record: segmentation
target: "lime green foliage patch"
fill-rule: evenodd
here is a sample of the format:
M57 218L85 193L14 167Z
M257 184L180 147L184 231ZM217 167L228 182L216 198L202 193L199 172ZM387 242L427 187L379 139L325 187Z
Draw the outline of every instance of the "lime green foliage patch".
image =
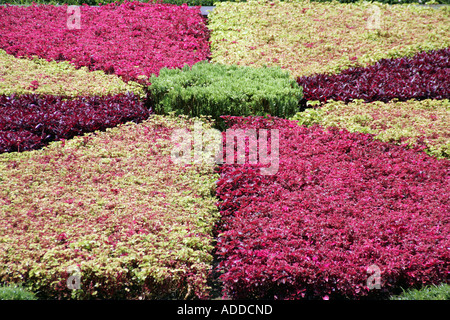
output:
M136 83L131 82L127 84L118 77L114 75L108 75L101 71L90 72L87 68L76 69L74 66L67 62L49 62L44 59L36 58L32 60L17 58L0 49L0 94L28 94L32 93L57 95L70 97L81 96L87 96L115 94L123 93L131 91L141 96L145 96L143 88Z
M250 1L243 3L233 3L229 2L219 3L209 17L209 27L212 32L211 39L212 61L229 64L279 66L289 69L296 76L304 76L316 73L335 73L352 66L364 66L374 63L382 58L392 58L412 55L417 52L448 47L450 43L450 12L447 8L437 9L418 7L414 5L392 6L378 3L362 2L354 4L343 4L335 2L320 3L305 1Z
M388 142L406 144L410 146L424 145L428 154L438 157L450 158L450 133L448 127L450 120L450 103L448 99L440 100L411 100L404 102L392 101L388 103L379 102L365 103L360 99L348 104L340 101L336 102L332 101L319 108L308 109L295 115L292 119L297 120L300 125L306 125L319 124L325 127L334 126L347 129L352 132L360 132L374 134L376 139Z
M450 284L441 284L439 285L428 286L421 289L412 289L405 291L401 295L391 297L391 300L450 300Z
M205 62L199 62L191 67L185 66L182 70L163 68L158 77L154 76L150 79L150 95L155 104L155 112L163 114L174 111L178 113L193 116L207 115L216 120L220 120L220 116L225 115L239 116L262 115L272 114L270 115L285 117L294 115L297 110L298 102L302 97L302 90L294 79L290 77L289 72L276 67L272 68L258 68L230 66Z
M171 134L176 128L193 129L194 119L154 116L140 124L128 123L106 131L93 133L64 142L51 143L49 147L36 151L0 155L0 263L0 283L22 283L44 298L123 298L127 299L148 298L203 298L208 296L207 278L211 269L213 244L212 229L218 217L214 194L216 176L212 164L178 165L171 162ZM79 276L80 289L67 287L67 281L75 285ZM211 127L209 123L204 123L205 128Z

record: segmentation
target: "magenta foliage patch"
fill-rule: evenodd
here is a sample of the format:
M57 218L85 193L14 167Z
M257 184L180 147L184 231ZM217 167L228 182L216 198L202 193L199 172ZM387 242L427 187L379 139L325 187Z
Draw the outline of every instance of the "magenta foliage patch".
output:
M386 297L408 287L445 281L448 277L450 262L450 161L435 159L417 150L408 149L375 140L369 135L331 128L329 132L318 126L309 127L299 126L293 121L274 118L249 118L227 117L232 129L278 129L280 150L279 169L276 175L260 175L256 165L224 165L219 169L220 177L217 186L218 206L223 217L218 227L217 253L220 259L217 271L223 272L224 295L238 299L247 298L309 299Z
M312 100L319 100L323 102L330 100L349 102L356 99L362 99L367 102L378 101L387 102L395 98L401 101L412 99L441 99L450 98L450 86L449 82L450 74L450 48L420 53L410 58L384 59L371 66L363 68L350 68L337 75L330 75L322 74L296 78L299 85L303 87L304 97L304 102Z
M0 7L0 47L8 53L18 57L30 57L34 55L49 60L66 60L78 67L86 66L91 70L102 70L109 74L117 74L127 81L131 80L143 82L137 76L157 74L162 67L178 68L186 64L192 65L197 62L208 58L210 54L208 38L209 33L198 7L190 8L185 5L181 6L134 2L126 2L122 4L114 3L98 7L80 6L79 16L65 6L35 5L27 7L13 6Z
M61 97L46 95L28 95L14 96L0 95L0 153L6 152L23 151L37 149L42 147L51 141L71 138L78 135L97 130L103 130L130 121L138 122L148 118L150 113L140 98L132 93L100 97L81 97L74 99L65 99Z

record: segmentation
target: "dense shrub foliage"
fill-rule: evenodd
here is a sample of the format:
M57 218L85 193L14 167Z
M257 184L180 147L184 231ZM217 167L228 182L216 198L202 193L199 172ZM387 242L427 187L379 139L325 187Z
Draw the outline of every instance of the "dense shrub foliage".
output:
M279 129L280 149L279 170L276 175L259 175L255 165L224 165L219 169L220 177L216 188L222 218L218 228L217 254L220 258L219 269L224 286L224 294L232 298L301 298L310 299L384 297L415 285L438 283L447 280L450 263L450 214L450 160L438 160L423 153L375 140L369 135L335 129L325 130L319 126L298 126L295 121L272 118L255 117L251 118L230 118L232 129L252 129L256 128ZM375 265L380 269L380 289L370 288L368 268Z
M147 118L150 112L139 98L133 93L98 97L79 97L72 99L64 99L58 96L29 94L17 96L0 95L0 153L31 150L40 148L51 141L66 139L89 132L106 129L130 121L139 122Z
M144 98L145 93L141 85L132 82L126 83L115 75L108 75L101 71L95 71L91 72L85 67L77 69L69 63L64 61L60 62L53 61L49 62L43 59L36 58L32 60L17 58L0 49L0 94L8 95L33 94L40 94L55 95L67 97L86 96L100 96L124 93L131 91Z
M407 289L425 288L397 298L448 298L448 286L434 287L439 283L448 283L450 264L450 161L449 104L450 31L448 6L438 9L377 3L346 0L243 1L239 3L205 0L160 0L151 3L91 0L35 1L58 5L0 6L0 285L0 299L210 299L212 274L221 274L224 298L287 299L384 298ZM280 135L268 132L269 141L277 143L280 152L268 149L278 171L273 175L263 175L259 164L214 164L210 162L181 163L189 153L184 140L202 124L203 136L194 135L188 146L195 147L191 155L210 155L209 133L221 135L204 116L213 118L222 130L227 122L238 138L233 151L239 151L243 137L257 132L259 148L263 142L261 129L277 129ZM218 5L209 16L209 31L198 8L186 5L212 5ZM66 4L80 4L80 27L71 28L74 17ZM223 160L228 160L226 132L221 140L213 140L224 145ZM380 288L369 287L378 268ZM80 288L72 291L73 278L80 280ZM183 142L172 138L181 128ZM299 106L316 106L299 113ZM380 0L384 3L413 1ZM30 0L10 0L22 4Z
M347 69L336 75L321 74L312 76L299 77L297 81L304 91L304 103L308 100L318 100L322 102L329 100L336 100L349 102L358 98L368 102L375 101L382 101L387 102L395 98L399 100L420 99L441 99L450 98L450 47L439 50L420 53L410 58L383 59L371 66Z
M15 4L32 4L33 2L39 4L49 4L56 5L60 4L77 5L81 5L85 4L90 5L102 5L112 3L121 3L125 1L121 0L59 0L0 0L0 4L6 4L4 3ZM139 2L152 3L163 3L168 4L181 5L186 4L190 6L213 6L215 2L220 2L226 0L138 0Z
M162 67L174 68L181 67L185 64L191 65L199 61L207 59L210 53L208 41L208 31L198 8L189 8L185 5L181 6L133 2L123 2L96 7L80 6L80 28L71 29L74 13L69 14L66 6L35 5L26 7L14 6L0 7L0 28L2 32L0 47L8 53L18 57L30 57L34 56L57 61L67 60L77 67L87 67L91 71L102 70L109 74L120 75L125 82L130 80L143 82L153 74L157 74Z
M302 91L294 79L290 77L289 73L279 68L257 68L233 66L203 62L199 62L191 67L186 66L182 69L162 69L158 77L154 76L150 79L150 98L155 106L155 113L167 113L173 111L191 116L210 115L220 125L221 115L247 116L252 115L263 115L270 114L274 116L287 117L294 115L297 110L298 102L302 97Z
M229 64L279 66L291 70L294 76L306 76L318 73L336 73L348 68L372 64L381 59L408 56L426 50L446 48L450 46L450 35L449 12L447 8L436 9L413 6L392 6L378 3L379 13L379 27L373 16L377 14L371 2L361 2L356 4L322 3L303 1L286 2L272 1L249 1L244 3L220 2L209 16L208 26L211 31L211 61Z
M365 103L361 99L347 104L341 101L328 103L319 108L310 108L296 114L292 119L297 120L300 125L308 125L319 124L324 127L334 127L344 128L352 132L359 132L373 134L375 138L382 141L416 147L423 147L427 153L433 156L450 158L450 134L449 130L450 116L450 103L449 99L439 100L426 100L421 101L411 100L404 102L392 101L388 103L379 102Z
M214 182L217 178L211 166L204 165L178 166L171 161L171 133L178 128L193 128L192 120L154 116L140 124L130 123L105 131L74 138L64 143L56 142L41 150L22 153L0 154L0 266L0 283L21 282L41 298L119 299L156 298L206 298L209 292L207 278L211 268L213 243L212 229L218 215L215 205ZM69 290L67 280L74 275L74 268L79 268L80 290Z

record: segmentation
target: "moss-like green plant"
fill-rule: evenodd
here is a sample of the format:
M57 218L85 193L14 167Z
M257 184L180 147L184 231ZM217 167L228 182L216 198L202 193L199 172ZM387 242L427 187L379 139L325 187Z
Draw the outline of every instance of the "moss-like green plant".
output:
M450 123L450 103L448 99L440 100L432 100L428 99L423 101L412 100L401 102L395 100L388 103L378 102L366 103L360 99L348 104L340 101L332 101L320 107L311 108L297 114L291 119L298 120L299 125L309 125L317 124L327 127L337 127L344 128L352 132L359 132L373 134L375 138L387 142L404 144L410 147L417 146L424 146L427 153L438 158L450 158L450 137L447 124Z
M230 66L205 62L200 62L190 67L186 65L183 69L162 69L158 77L154 76L150 79L151 84L149 88L150 96L155 104L155 112L162 114L174 111L178 113L196 117L202 115L211 116L220 125L220 116L225 115L241 116L260 115L265 115L269 114L275 116L286 117L294 115L297 110L298 102L302 97L302 90L288 72L277 67L271 68L264 67L260 68L242 67L234 65Z
M58 95L67 97L86 96L101 96L111 94L117 94L131 91L144 98L145 94L142 86L133 82L125 83L120 78L115 75L108 75L101 71L95 71L91 72L85 67L77 69L68 62L47 61L44 59L34 58L33 60L17 58L0 49L0 94L28 94L32 93Z

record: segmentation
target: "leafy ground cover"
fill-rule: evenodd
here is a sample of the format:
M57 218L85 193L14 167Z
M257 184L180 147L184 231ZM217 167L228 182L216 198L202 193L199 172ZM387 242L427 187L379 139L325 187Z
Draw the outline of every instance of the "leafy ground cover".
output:
M450 116L450 103L449 99L437 100L426 99L421 101L411 100L403 102L393 101L386 103L380 101L369 103L359 100L347 104L341 101L330 102L319 108L311 108L296 114L292 119L297 120L300 125L308 125L318 124L324 127L335 127L344 128L352 132L360 132L374 135L375 139L386 142L400 144L410 147L422 147L428 154L439 158L443 157L450 158L450 134L449 130Z
M381 59L410 56L421 51L445 48L450 45L449 12L447 8L436 9L413 6L393 6L378 4L379 14L372 9L373 4L366 2L355 4L327 3L318 3L306 1L282 2L277 1L269 2L249 1L245 3L217 3L216 8L210 13L208 26L211 31L211 61L229 64L280 66L290 70L294 76L306 76L318 73L337 73L347 68L372 64ZM370 29L377 22L373 15L379 15L379 28Z
M414 285L439 283L448 277L449 260L450 162L445 159L439 160L424 153L375 140L370 135L335 129L325 130L321 126L304 127L290 120L254 117L250 118L232 118L228 121L233 129L267 128L279 130L280 159L278 174L261 176L254 165L224 165L219 169L220 177L217 186L221 219L218 229L217 251L220 261L219 267L225 295L232 298L283 299L383 298ZM380 288L370 290L367 280L369 276L368 269L375 264L380 270Z
M31 94L27 95L0 95L0 153L38 149L52 141L68 139L98 130L104 130L129 121L140 122L148 118L150 112L139 97L131 93L117 95L86 97L79 97L71 99L64 99L59 96Z
M409 58L383 59L368 67L350 68L336 75L319 74L313 76L299 77L297 81L304 91L303 104L311 100L317 100L324 102L331 100L349 102L356 99L362 99L367 102L376 101L388 102L393 99L405 101L411 99L450 99L450 48L427 52L423 52Z
M65 97L88 96L98 96L111 95L129 92L133 92L144 98L145 92L141 85L132 82L126 83L118 77L114 75L108 75L99 70L91 72L85 67L77 69L68 62L49 62L43 59L36 58L32 60L26 59L20 59L8 54L3 50L0 49L0 94L7 95L33 94L56 95Z
M77 19L74 13L69 14L67 6L38 5L26 6L0 6L0 27L2 34L0 41L0 48L17 57L31 57L36 56L51 61L69 61L77 67L86 67L91 71L102 70L109 74L119 75L125 81L145 82L152 74L157 74L162 67L175 68L207 59L210 53L208 41L208 31L198 8L189 8L185 5L179 6L164 4L141 3L136 2L113 3L97 7L80 6L79 28L76 27Z
M193 128L193 120L171 117L153 116L141 124L130 123L63 142L56 142L41 150L21 153L7 153L0 155L0 217L0 283L23 283L24 288L37 293L39 298L103 298L107 299L122 298L128 299L147 298L205 298L208 294L207 278L211 268L213 243L212 228L218 217L213 189L216 178L211 165L199 164L184 167L171 162L171 133L178 128ZM67 281L73 274L74 267L79 269L81 289L69 290Z
M80 5L84 4L93 5L105 4L113 2L122 2L122 0L117 1L111 0L65 0L61 1L55 0L0 0L0 4L4 3L13 4L30 4L34 3L43 4L59 4L63 3L71 5ZM156 1L148 0L138 0L141 2L152 2L172 4L181 5L185 3L190 6L213 6L215 3L228 1L229 2L244 2L247 0L154 0ZM419 4L424 4L431 1L421 0L378 0L377 2L383 3L396 4L414 3ZM361 0L336 0L337 2L348 3L358 2ZM449 4L449 0L434 0L435 3L440 4ZM318 2L330 2L334 0L311 0Z
M221 115L245 116L270 114L274 116L287 117L294 115L298 108L298 102L302 97L302 90L288 72L277 67L271 68L258 68L231 66L216 63L198 62L191 67L187 65L182 69L161 69L159 76L150 77L149 97L152 102L157 113L166 113L174 111L178 113L196 117L202 115L210 115L220 127L222 123Z
M141 121L149 115L138 98L145 87L156 82L163 100L176 91L184 93L165 101L162 114L183 106L189 115L193 104L181 99L192 95L192 102L212 92L221 106L232 103L239 113L256 86L262 96L269 95L261 67L248 80L245 72L220 83L206 79L205 69L190 78L187 72L171 70L209 58L208 31L196 8L130 3L93 7L81 6L81 29L69 30L66 6L0 7L0 58L0 138L0 144L7 152L33 149L48 141L75 136L74 140L54 142L42 150L0 154L0 283L22 283L41 298L116 299L209 298L208 279L212 270L213 250L219 254L225 298L385 298L407 288L448 281L449 262L449 161L449 157L448 100L398 101L364 103L361 89L350 103L334 102L296 115L293 121L272 118L228 118L234 129L273 128L281 131L279 172L273 176L261 176L255 165L223 165L215 175L211 164L179 165L170 160L173 145L169 138L176 128L195 128L194 119L154 116L140 124L130 123L107 129L125 121ZM281 66L311 82L321 79L335 79L327 71L352 77L352 86L365 86L366 64L383 65L370 80L385 88L392 83L394 93L382 96L404 99L399 83L420 98L442 98L448 90L448 49L409 57L419 52L449 47L449 9L433 10L413 7L380 5L381 29L368 30L368 23L374 14L371 3L352 5L297 2L251 2L244 4L220 4L211 18L213 61L234 64L226 71L247 70L243 66ZM369 266L380 267L381 289L368 289ZM341 91L320 92L303 82L312 96L324 101ZM215 111L217 116L233 112L204 102L197 107ZM67 280L79 275L82 289L70 290ZM280 95L262 109L271 114ZM0 287L0 297L18 293ZM288 102L300 99L287 88ZM446 287L430 296L446 297ZM215 222L218 246L213 248ZM396 71L392 78L385 71L388 67ZM99 129L107 130L81 136L77 135ZM381 99L379 90L371 99ZM208 63L199 63L212 68L219 67ZM216 206L215 187L221 218ZM379 59L403 57L396 61ZM392 143L410 146L410 150Z
M125 2L122 0L117 1L113 0L103 0L105 1L97 0L60 0L62 1L54 0L0 0L0 4L6 4L4 3L13 4L19 4L24 5L26 4L31 5L33 2L37 4L47 4L56 5L60 4L77 5L81 5L85 4L90 5L102 5L115 2ZM139 2L152 3L160 3L180 5L186 4L190 6L213 6L215 2L224 1L226 0L139 0Z

